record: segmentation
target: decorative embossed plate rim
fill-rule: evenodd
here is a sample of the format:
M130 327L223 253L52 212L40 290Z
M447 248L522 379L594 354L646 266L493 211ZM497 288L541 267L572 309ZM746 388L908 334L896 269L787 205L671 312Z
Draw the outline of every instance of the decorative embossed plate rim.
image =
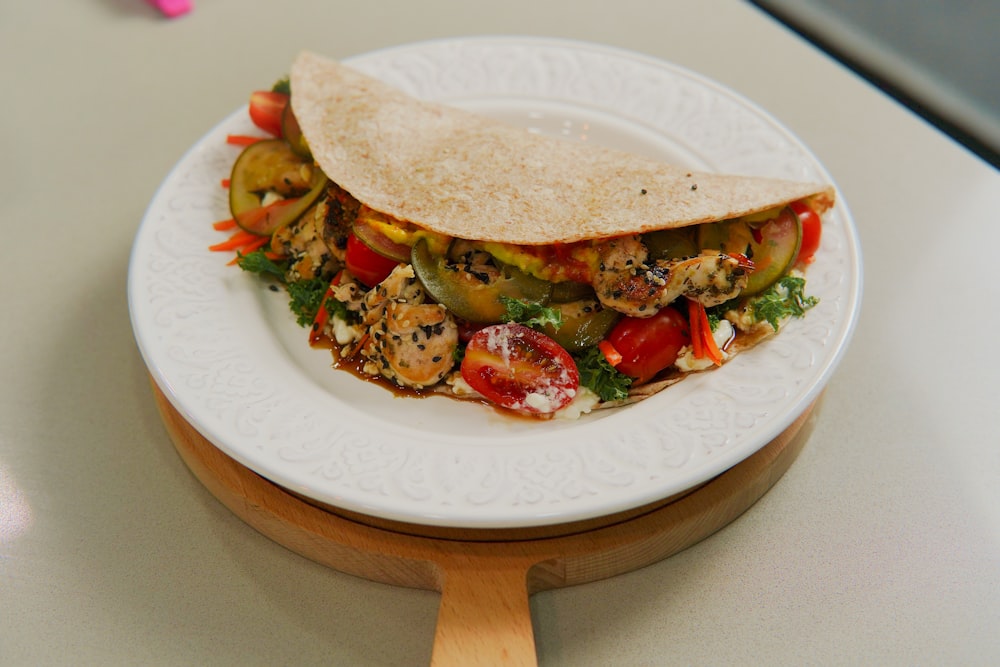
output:
M809 291L822 301L805 319L793 321L781 335L731 361L718 372L699 374L638 405L586 415L579 420L542 422L506 417L482 406L441 398L397 398L380 387L329 369L329 352L313 350L287 310L283 296L225 264L228 258L206 251L219 237L209 223L227 216L225 194L219 187L238 151L224 143L225 134L253 132L244 107L221 122L181 158L152 200L134 242L128 282L130 312L138 345L156 383L186 420L228 455L272 481L318 501L378 517L419 524L479 528L543 526L613 514L680 492L715 476L757 451L786 428L818 395L834 371L853 332L860 305L861 265L857 232L842 199L826 223L821 251L809 271ZM635 53L590 44L549 39L486 37L417 43L358 56L348 62L415 95L454 104L571 140L605 143L703 169L832 182L831 177L806 147L769 114L727 89L693 72Z

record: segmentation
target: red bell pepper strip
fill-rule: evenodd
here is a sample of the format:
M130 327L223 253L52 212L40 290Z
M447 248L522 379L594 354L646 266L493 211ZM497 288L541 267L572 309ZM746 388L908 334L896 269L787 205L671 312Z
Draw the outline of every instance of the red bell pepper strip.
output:
M240 229L231 236L225 241L209 246L209 251L225 251L239 249L256 240L262 237L247 231Z
M266 137L262 137L246 135L231 134L226 136L226 143L232 145L245 147L266 139Z
M309 343L313 345L320 341L323 336L323 331L329 316L326 306L326 302L332 295L333 288L338 285L341 279L343 271L340 271L334 276L329 285L320 304L313 322L310 328Z
M717 365L721 365L723 361L722 353L714 339L705 308L701 303L693 299L689 299L689 322L691 329L693 355L697 358L708 358Z
M227 265L234 265L238 263L239 259L243 256L259 249L272 240L268 237L255 236L255 239L237 249L237 255Z
M221 220L212 224L213 228L218 231L225 231L230 230L236 228L237 224L235 219L231 218L226 220Z
M609 340L605 339L598 344L598 348L602 353L609 364L614 367L621 363L623 359L622 355Z

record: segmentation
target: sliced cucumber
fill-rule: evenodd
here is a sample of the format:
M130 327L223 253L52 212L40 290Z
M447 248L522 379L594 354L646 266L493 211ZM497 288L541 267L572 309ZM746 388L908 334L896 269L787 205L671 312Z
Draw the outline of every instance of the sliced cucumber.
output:
M540 305L548 303L552 290L552 284L529 275L510 265L502 267L502 277L490 283L485 283L448 262L444 256L432 254L426 239L421 238L413 245L410 261L417 276L427 291L437 302L442 304L457 316L471 322L492 324L502 322L507 310L499 297L505 296Z
M557 331L551 324L544 327L542 331L555 340L567 351L578 352L598 344L604 339L621 317L620 313L611 309L603 308L595 297L569 303L549 304L559 309L562 315L562 324Z
M750 275L748 283L743 293L747 295L760 293L768 288L784 276L791 267L798 253L802 236L802 226L798 216L787 206L778 216L759 229L759 241L753 240L750 247L755 268Z
M698 225L697 232L697 242L699 249L716 250L729 254L748 254L748 249L753 242L753 233L748 224L740 220L729 220L717 223L709 223Z
M644 235L642 239L651 259L676 259L693 256L699 254L699 249L695 241L695 230L688 228L668 229L651 232Z
M567 303L580 300L586 298L590 298L594 296L594 290L592 286L586 283L573 281L554 282L551 297L552 303Z
M385 257L401 262L409 262L411 255L411 249L408 245L397 243L382 233L366 219L359 217L353 223L352 230L357 238L373 251Z
M318 198L326 186L328 180L322 172L292 152L290 147L283 139L262 140L245 148L234 164L230 180L229 197L230 213L241 228L252 233L267 236L272 234L278 229L298 219ZM275 191L288 198L267 207L261 207L260 192Z
M748 284L741 294L752 295L764 291L785 275L792 265L798 253L802 236L802 224L798 217L790 208L786 207L775 217L755 230L744 220L735 220L719 223L698 225L698 242L702 249L717 250L729 254L743 254L753 261L754 269L750 274Z

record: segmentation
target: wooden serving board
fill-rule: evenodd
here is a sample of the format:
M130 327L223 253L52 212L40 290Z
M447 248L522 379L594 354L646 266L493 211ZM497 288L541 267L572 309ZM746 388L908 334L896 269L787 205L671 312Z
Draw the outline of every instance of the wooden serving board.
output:
M561 526L510 530L434 528L383 520L315 504L261 477L222 453L181 417L154 383L156 402L175 447L194 475L230 510L261 533L298 554L342 572L389 584L439 591L441 598L432 654L433 667L489 665L537 665L537 661L528 599L534 592L590 582L628 572L662 560L702 540L736 519L775 484L800 453L814 424L816 403L810 406L788 429L754 455L694 490L637 510Z

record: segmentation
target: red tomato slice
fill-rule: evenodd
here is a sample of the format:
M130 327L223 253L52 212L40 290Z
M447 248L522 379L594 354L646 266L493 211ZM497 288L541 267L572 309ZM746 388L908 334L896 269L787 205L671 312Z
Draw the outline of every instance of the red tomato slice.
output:
M579 387L579 372L570 354L551 338L521 324L509 323L488 326L475 333L468 343L461 366L462 376L470 386L489 400L505 408L533 414L545 414L554 412L571 402Z
M813 260L815 253L818 249L821 241L822 225L820 215L801 201L790 203L790 207L799 218L802 224L802 236L799 253L794 263L800 265L810 264Z
M369 287L373 287L384 280L400 262L383 256L371 249L352 233L348 235L345 263L348 270L353 276Z
M251 119L257 127L277 137L282 137L282 129L281 122L283 112L289 101L289 96L283 93L268 91L256 91L251 94L249 105L249 114Z
M675 362L680 349L691 342L690 332L688 322L681 313L670 307L665 307L649 318L624 317L618 322L606 338L621 356L621 361L614 367L618 371L635 379L637 385L651 380L655 375Z

